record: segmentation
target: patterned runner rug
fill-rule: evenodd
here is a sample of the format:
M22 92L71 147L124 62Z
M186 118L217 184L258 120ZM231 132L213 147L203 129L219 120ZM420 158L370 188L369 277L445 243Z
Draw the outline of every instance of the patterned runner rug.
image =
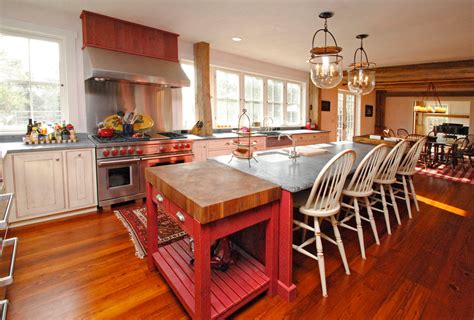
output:
M443 164L436 168L430 169L431 168L424 169L424 167L416 167L417 173L424 175L448 180L463 183L474 184L474 170L471 166L467 167L466 165L467 170L464 170L461 165L452 170L451 166L445 165Z
M128 231L136 250L136 256L142 260L147 254L146 247L147 249L147 210L145 205L135 206L137 205L128 207L118 208L114 212L117 218L121 221ZM157 211L158 219L158 237L157 241L159 246L182 239L188 235L185 232L181 230L179 226L165 214Z

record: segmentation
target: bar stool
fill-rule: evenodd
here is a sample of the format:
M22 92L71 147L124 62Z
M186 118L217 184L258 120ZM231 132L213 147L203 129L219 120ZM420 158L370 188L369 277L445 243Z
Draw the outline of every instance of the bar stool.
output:
M346 274L350 274L350 272L341 237L338 228L338 223L334 216L340 211L340 200L343 187L348 174L352 168L355 158L355 152L352 150L344 150L333 157L323 168L317 177L308 196L305 200L301 195L294 198L294 206L300 206L299 211L304 215L304 222L293 219L293 224L296 225L295 230L302 228L313 232L314 236L304 242L300 245L292 244L293 249L305 255L318 261L323 296L327 296L327 290L326 283L324 259L322 243L322 237L338 247L344 266ZM320 231L320 225L323 220L329 221L332 224L335 236L335 240ZM317 256L303 248L315 242L316 243ZM314 217L314 227L308 224L308 217ZM299 194L304 196L306 194Z
M416 198L416 194L412 179L412 177L416 172L415 168L418 161L427 141L427 137L424 137L416 142L410 149L406 155L401 162L396 174L398 178L395 184L403 185L403 189L395 187L395 196L396 198L405 200L408 212L409 218L412 219L410 196L412 197L415 204L416 210L419 211L419 206ZM407 189L409 184L411 192ZM398 195L399 193L403 193L403 196Z
M371 201L372 209L373 210L384 213L388 234L391 234L390 220L389 217L388 205L393 207L398 224L400 225L401 222L395 197L392 186L396 181L396 174L402 157L408 145L408 141L402 140L391 150L382 163L374 180L374 194ZM385 188L387 188L389 192L391 201L387 203ZM383 209L376 208L373 205L381 202Z
M341 205L347 209L342 219L338 218L340 226L350 230L357 231L358 235L362 259L366 259L363 231L361 220L370 222L376 243L380 244L375 222L368 197L374 193L372 188L374 179L383 160L389 149L387 145L381 144L370 151L362 160L359 165L347 186L342 190L343 198ZM359 201L364 201L368 213L368 217L360 215ZM356 227L346 224L355 217L356 223Z

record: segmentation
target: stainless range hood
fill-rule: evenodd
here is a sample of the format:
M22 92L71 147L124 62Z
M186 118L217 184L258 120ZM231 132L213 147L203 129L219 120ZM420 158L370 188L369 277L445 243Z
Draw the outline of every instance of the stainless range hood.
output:
M84 65L84 71L85 81L92 78L100 81L109 80L121 80L133 83L146 84L150 84L173 88L190 87L190 82L183 70L178 62L163 60L109 50L91 47L87 47L83 49Z

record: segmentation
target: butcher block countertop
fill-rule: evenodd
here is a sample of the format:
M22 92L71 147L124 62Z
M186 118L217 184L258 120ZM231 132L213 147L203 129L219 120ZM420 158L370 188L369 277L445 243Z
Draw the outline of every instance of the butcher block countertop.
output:
M281 199L281 188L275 184L245 173L215 161L204 161L202 162L186 163L166 166L147 168L145 172L146 180L161 192L168 199L180 207L202 224L204 224Z

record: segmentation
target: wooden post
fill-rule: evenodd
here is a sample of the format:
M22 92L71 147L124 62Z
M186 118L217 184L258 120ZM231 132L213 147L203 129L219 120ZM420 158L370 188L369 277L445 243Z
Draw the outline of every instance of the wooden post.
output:
M387 91L383 90L377 90L376 93L376 110L375 133L377 134L381 134L385 128L385 123L384 119L385 115L385 111L386 99Z
M203 42L198 42L193 45L194 51L195 80L196 114L197 119L203 121L203 128L201 132L202 135L212 135L213 131L212 120L212 116L210 96L210 60L209 56L210 48L209 43Z

